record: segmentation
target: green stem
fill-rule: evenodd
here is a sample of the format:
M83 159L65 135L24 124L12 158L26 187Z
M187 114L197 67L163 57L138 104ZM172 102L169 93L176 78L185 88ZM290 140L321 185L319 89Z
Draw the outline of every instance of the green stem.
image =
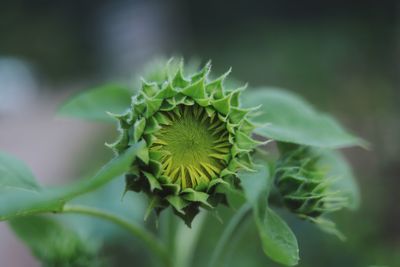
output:
M251 205L247 203L241 207L231 219L228 224L218 242L215 248L211 257L211 259L208 266L211 267L217 266L222 255L222 253L228 242L233 233L240 223L246 216L251 209Z
M176 227L177 223L176 223L174 214L173 213L172 208L170 211L169 209L167 214L166 233L166 243L169 250L172 255L175 255L175 243Z
M165 266L172 266L171 259L164 245L152 234L142 227L138 225L116 215L102 210L91 207L79 205L72 205L66 204L63 209L63 213L75 213L88 215L104 219L114 223L124 228L137 238L143 241L143 242L153 253L159 257L161 261L165 263Z
M249 226L253 223L251 220L244 220L239 228L235 231L235 235L232 237L226 249L227 250L225 256L224 254L224 259L231 259L234 252L237 251L237 248L243 238L244 234L249 230Z
M198 240L199 240L202 228L206 218L206 212L201 212L193 223L191 229L185 224L181 221L175 234L175 259L176 259L175 263L175 267L188 267L194 265L191 264Z

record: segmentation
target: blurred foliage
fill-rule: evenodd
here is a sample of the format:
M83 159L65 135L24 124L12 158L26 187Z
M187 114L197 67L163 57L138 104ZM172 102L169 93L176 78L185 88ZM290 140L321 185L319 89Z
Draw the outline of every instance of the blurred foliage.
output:
M171 7L177 10L183 30L176 50L188 55L197 55L203 58L212 58L214 67L222 73L226 65L231 65L237 78L250 82L251 86L268 85L288 88L298 92L320 109L338 116L352 129L362 133L363 137L372 143L373 152L365 153L356 149L345 152L355 166L363 198L362 209L355 214L344 211L335 216L341 231L347 234L347 242L343 244L336 239L317 233L311 224L295 222L293 217L283 212L284 217L291 223L302 247L300 266L366 266L379 265L396 266L400 261L400 214L396 204L398 200L400 144L398 139L400 135L398 75L398 10L396 1L366 1L362 3L343 1L330 2L310 1L295 4L290 1L230 1L229 6L223 1L181 1L171 1ZM94 15L105 1L94 3L90 1L44 1L11 0L0 3L0 55L17 56L35 64L47 81L59 81L63 83L98 75L96 47L98 41L93 34ZM264 257L257 241L258 237L254 225L247 225L231 245L233 252L229 253L227 266L275 266ZM209 230L208 238L201 238L195 257L197 266L204 266L202 259L207 258L223 225L215 217L209 217L205 225ZM117 247L111 246L106 251L118 251L125 260L115 260L120 266L141 255L128 246ZM223 220L232 215L233 211L221 207L220 214Z
M94 267L101 266L100 260L96 259L95 249L90 248L88 240L83 240L72 230L67 228L61 224L57 223L54 219L43 216L29 216L12 220L10 224L17 235L29 246L36 257L41 260L43 266L53 266L68 267L72 266L81 267Z

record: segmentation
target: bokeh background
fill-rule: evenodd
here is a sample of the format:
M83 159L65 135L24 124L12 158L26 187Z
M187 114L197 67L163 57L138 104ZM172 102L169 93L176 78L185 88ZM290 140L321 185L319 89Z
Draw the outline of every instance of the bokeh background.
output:
M348 237L344 243L315 229L312 225L288 218L298 238L301 251L301 266L393 266L400 266L400 28L400 4L396 1L308 1L203 0L147 1L143 0L117 1L110 0L86 1L2 0L0 4L0 150L7 151L25 161L44 185L60 184L73 177L79 177L94 169L112 154L103 146L104 141L111 141L116 134L112 127L100 123L84 122L55 117L57 108L68 96L106 81L116 81L130 85L146 62L158 56L182 55L186 57L204 60L212 59L214 71L221 74L231 65L236 79L249 82L250 87L273 86L285 88L301 94L320 110L333 114L351 131L372 143L370 151L354 147L343 151L353 166L362 192L363 204L358 212L339 212L335 217L339 227ZM254 226L249 225L232 245L234 253L228 255L227 266L275 266L262 253ZM26 247L14 236L5 223L0 223L0 261L2 266L40 266ZM135 240L120 242L115 240L106 245L103 251L112 266L145 266L147 262ZM216 219L209 219L206 224L210 231L210 236L201 239L195 254L195 266L202 266L222 227ZM142 198L137 198L135 212L140 221L144 204Z

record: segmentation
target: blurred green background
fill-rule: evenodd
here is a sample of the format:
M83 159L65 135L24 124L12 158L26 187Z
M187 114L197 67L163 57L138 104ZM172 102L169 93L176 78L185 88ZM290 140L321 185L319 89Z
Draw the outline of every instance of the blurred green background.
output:
M298 237L301 251L301 266L394 266L400 266L400 199L399 195L400 179L400 4L396 1L257 1L253 0L241 1L182 1L113 1L109 0L89 1L53 1L3 0L0 4L0 138L0 146L19 141L6 139L17 123L24 125L29 114L40 105L49 105L52 112L61 101L73 93L106 81L119 81L132 84L132 80L146 62L157 56L183 55L187 58L212 59L214 70L220 74L232 65L235 79L250 83L249 87L270 86L286 88L302 95L320 110L331 113L349 129L371 143L371 151L355 148L343 150L353 166L361 188L363 201L361 209L355 213L344 211L334 215L339 227L348 237L344 243L322 233L308 223L298 221L290 215L286 216ZM232 244L234 253L227 255L227 266L276 266L263 255L254 225L249 224ZM111 154L99 144L112 139L115 134L111 127L102 126L96 137L98 142L93 141L93 131L83 136L74 134L81 144L78 159L72 155L68 159L74 167L67 174L75 174L91 169L82 160L93 166ZM205 224L211 235L201 238L195 254L196 266L203 266L223 226L214 218L209 218ZM119 250L119 259L111 259L115 266L145 266L147 260L131 249L137 245L119 246L107 246L103 253L111 258ZM13 256L2 253L0 261L13 263ZM29 145L14 150L21 155L34 148ZM222 209L222 216L227 216L232 210ZM7 150L14 151L13 145L7 145ZM30 164L46 165L43 161ZM8 124L10 117L16 124Z

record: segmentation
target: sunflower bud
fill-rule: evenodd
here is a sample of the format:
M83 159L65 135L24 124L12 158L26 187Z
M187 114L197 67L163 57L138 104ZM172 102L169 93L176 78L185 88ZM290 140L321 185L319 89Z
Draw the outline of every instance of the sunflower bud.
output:
M241 168L251 169L250 151L259 143L251 138L251 133L254 127L247 118L252 109L242 109L239 104L239 95L244 88L230 90L225 88L223 83L229 72L214 80L210 79L210 72L211 64L206 64L200 71L185 76L183 62L176 69L170 61L163 72L158 75L161 79L147 81L143 80L140 91L132 99L132 105L126 114L114 115L119 121L121 134L119 138L114 144L110 145L117 153L121 153L134 143L142 142L146 144L145 149L138 154L137 158L132 164L131 169L126 175L126 189L138 192L143 191L150 197L149 211L153 210L158 213L171 205L175 213L184 219L189 226L192 220L198 212L200 207L211 209L222 202L226 202L225 195L217 189L221 184L230 185L237 184L236 171Z
M346 198L340 196L338 193L331 190L332 182L335 179L328 179L327 175L327 171L322 168L320 162L320 155L309 147L286 143L278 143L278 147L281 154L280 160L278 161L274 177L275 183L282 198L284 205L292 212L304 217L315 218L324 213L331 212L343 208L346 202Z

